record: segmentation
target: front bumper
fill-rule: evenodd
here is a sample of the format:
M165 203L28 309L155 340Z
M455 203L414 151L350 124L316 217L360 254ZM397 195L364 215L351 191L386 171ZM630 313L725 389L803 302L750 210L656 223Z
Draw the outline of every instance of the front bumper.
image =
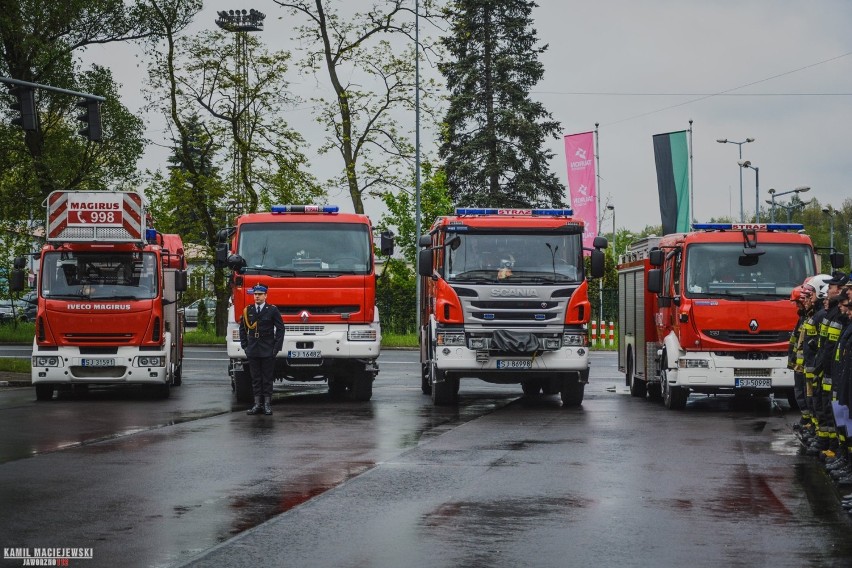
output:
M53 351L40 351L34 346L32 361L32 371L31 375L33 384L71 384L75 383L98 384L165 384L168 379L169 351L149 351L141 352L135 347L118 347L116 354L82 355L78 347L68 347ZM149 358L158 357L165 362L163 366L139 366L140 357ZM90 360L113 360L114 364L106 366L83 366L83 359ZM55 359L56 366L38 364L46 360Z
M492 352L479 352L460 346L439 346L436 350L436 364L438 369L460 376L467 376L479 378L518 377L543 374L554 375L566 373L586 373L589 368L589 351L587 347L581 346L564 347L558 350L542 352L534 356L529 354L496 354Z
M278 355L279 358L288 358L289 352L310 351L319 351L322 359L374 359L379 356L381 345L381 334L377 327L375 340L359 341L349 340L349 330L348 326L319 325L315 326L297 326L287 325L282 350ZM239 325L228 323L227 346L229 359L245 359L246 355L239 342ZM288 361L297 364L308 359L288 359Z
M761 389L742 388L737 386L737 378L746 381L769 379L771 385L768 390L790 389L794 386L793 371L787 368L787 356L771 356L765 359L755 360L740 359L727 355L718 355L712 352L692 352L678 360L678 368L673 372L668 373L668 380L673 385L690 388L693 392L708 392L706 393L746 390L767 390ZM689 365L684 361L690 361Z

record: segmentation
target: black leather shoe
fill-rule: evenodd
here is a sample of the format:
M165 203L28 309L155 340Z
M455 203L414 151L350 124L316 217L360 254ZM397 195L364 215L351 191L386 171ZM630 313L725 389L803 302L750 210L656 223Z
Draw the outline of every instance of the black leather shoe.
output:
M248 415L256 415L261 413L262 409L260 403L255 403L255 405L250 409L247 412Z
M271 397L265 397L263 407L263 411L264 415L272 415L271 401Z
M835 480L835 483L839 486L852 486L852 475L848 475L850 476L842 477L840 478Z

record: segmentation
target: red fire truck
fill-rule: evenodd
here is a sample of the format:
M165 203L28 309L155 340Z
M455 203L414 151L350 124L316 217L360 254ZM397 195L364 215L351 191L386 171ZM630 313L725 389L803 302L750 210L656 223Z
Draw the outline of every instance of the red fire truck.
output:
M118 384L151 385L167 398L171 386L181 384L183 348L183 323L178 307L179 294L186 289L187 275L182 241L178 235L161 234L149 227L144 196L134 192L89 192L55 191L47 199L46 243L39 254L38 302L32 358L32 379L38 400L50 400L56 388L86 389L89 385ZM25 258L17 258L12 276L12 290L23 290Z
M815 256L810 237L800 233L802 225L768 224L730 224L711 223L693 225L693 232L646 238L631 245L618 266L619 298L618 363L633 396L662 398L667 408L683 410L691 393L752 395L767 396L772 393L793 399L793 374L787 367L788 340L797 318L795 306L789 302L791 290L815 272Z
M461 378L475 378L494 383L521 384L525 394L560 394L565 407L581 405L590 369L586 328L590 315L582 242L584 223L568 209L513 209L459 208L453 216L438 218L427 235L421 236L418 269L421 280L420 354L423 392L431 395L435 405L456 404ZM591 255L592 278L603 275L605 238L596 237Z
M327 381L330 396L365 401L371 398L373 381L379 369L376 360L380 354L381 334L376 298L376 276L371 222L365 215L339 213L338 206L296 205L276 205L268 212L246 214L238 217L236 226L220 231L217 264L231 268L232 303L228 321L227 344L232 388L238 401L250 402L252 398L251 378L245 354L239 342L239 321L245 307L254 301L250 291L257 283L268 287L267 301L277 306L285 323L284 347L276 362L275 380L303 381ZM382 233L380 250L388 256L394 251L391 233Z

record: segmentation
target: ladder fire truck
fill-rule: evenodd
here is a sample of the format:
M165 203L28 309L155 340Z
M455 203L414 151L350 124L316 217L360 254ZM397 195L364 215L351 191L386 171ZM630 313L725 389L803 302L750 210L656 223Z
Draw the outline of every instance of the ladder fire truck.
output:
M376 278L372 226L366 215L339 213L338 206L298 205L276 205L268 212L246 214L238 217L236 226L220 231L217 264L231 268L232 300L228 319L227 344L232 389L239 402L250 402L253 396L248 362L239 342L239 321L245 307L254 301L250 291L257 283L268 287L267 301L277 306L285 323L284 346L276 361L275 379L301 382L327 381L330 395L335 398L346 396L353 400L367 401L372 397L372 384L379 369L376 360L380 354L381 334L376 298ZM381 253L391 256L394 247L391 233L382 233Z
M418 272L421 277L421 303L420 352L422 393L431 395L435 405L457 404L460 378L476 378L492 383L521 384L525 394L560 394L565 407L581 405L590 369L586 325L590 317L582 240L584 223L568 209L516 209L458 208L453 216L439 217L419 243ZM591 254L591 277L603 275L605 238L596 236Z
M47 199L46 243L39 254L38 301L32 357L32 380L38 400L50 400L56 388L86 389L90 385L119 384L137 384L153 386L164 398L169 395L171 385L181 385L183 346L183 321L178 306L179 294L186 289L187 275L182 241L178 235L162 234L147 226L148 219L144 197L136 192L90 192L54 191ZM17 291L23 290L25 258L17 258L10 287Z
M693 232L646 238L631 244L617 268L619 288L618 364L632 395L638 397L662 398L668 409L684 409L690 393L753 395L766 396L772 393L793 399L793 373L787 367L788 340L797 318L795 306L789 302L791 291L815 271L814 249L809 237L800 233L802 225L709 223L693 225Z

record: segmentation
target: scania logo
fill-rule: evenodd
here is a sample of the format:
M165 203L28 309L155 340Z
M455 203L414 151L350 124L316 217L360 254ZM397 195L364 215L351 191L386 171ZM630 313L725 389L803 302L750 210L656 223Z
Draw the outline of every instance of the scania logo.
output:
M303 310L300 314L300 318L302 323L307 323L309 319L310 315L310 314L307 310Z
M534 288L491 288L491 297L538 297L538 291Z
M753 333L757 332L759 327L759 325L756 319L752 319L749 323L749 330Z

